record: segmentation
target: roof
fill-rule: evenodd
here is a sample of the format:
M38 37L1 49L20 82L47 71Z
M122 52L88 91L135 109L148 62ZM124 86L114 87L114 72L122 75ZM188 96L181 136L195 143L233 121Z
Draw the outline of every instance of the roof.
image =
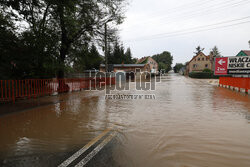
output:
M250 56L250 50L242 50L242 52L243 52L248 56Z
M207 58L209 58L209 56L207 56L202 52L200 52L200 53L193 57L188 63L188 64L194 59L201 54L205 56Z
M137 63L138 64L146 64L148 60L148 59L150 56L146 57L144 57L138 60ZM145 61L145 62L144 63L144 61Z
M143 67L146 65L144 64L113 64L113 67ZM105 64L101 64L100 67L105 67Z

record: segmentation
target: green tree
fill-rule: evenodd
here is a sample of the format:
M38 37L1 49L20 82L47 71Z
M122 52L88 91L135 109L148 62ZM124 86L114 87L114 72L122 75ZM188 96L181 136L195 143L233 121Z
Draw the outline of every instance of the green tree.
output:
M85 69L99 69L100 65L103 60L96 47L94 47L96 46L92 44L92 45L89 52L89 58L85 58L85 63L87 68Z
M1 52L0 57L0 79L5 79L12 78L12 71L15 71L16 69L16 61L14 60L16 56L15 54L17 53L17 47L19 43L18 37L14 34L15 29L14 27L14 23L7 17L2 14L4 13L0 13L0 48Z
M213 57L221 57L221 55L217 47L218 46L214 46L214 48L212 48L212 50L210 52L211 55L212 53Z
M127 49L124 56L125 56L125 62L123 63L128 64L133 64L134 62L132 58L132 54L130 48L127 48Z
M182 67L185 67L185 65L181 63L176 63L176 64L173 68L174 72L177 73L179 72Z
M160 61L158 65L159 67L158 66L159 70L163 70L167 69L167 65L165 63L161 62Z
M200 44L199 47L198 45L195 49L197 50L194 52L195 56L202 52L205 48L201 48Z
M165 51L160 54L158 54L151 57L159 64L159 70L166 70L164 71L168 72L172 69L171 66L173 61L173 57L170 52L166 51Z
M118 40L117 42L116 40L113 45L113 49L111 46L108 47L108 64L122 64L122 63L126 64L130 64L135 63L136 59L135 61L132 57L132 54L130 48L127 48L126 52L123 51L125 50L123 46L124 45L119 44ZM110 49L111 47L112 49Z
M111 64L121 64L123 60L123 58L122 58L124 54L124 52L122 51L124 51L121 47L117 41L116 41L114 46L113 55L113 61L115 61Z
M83 72L84 70L99 69L100 64L103 62L103 59L99 53L95 45L93 43L90 47L87 44L83 47L82 47L80 51L74 51L72 57L74 56L73 61L72 59L73 65L73 72Z
M26 0L28 1L18 0L14 1L10 0L2 0L0 3L0 11L11 20L15 20L16 23L23 25L29 24L23 28L19 27L15 30L14 34L21 34L24 44L29 51L30 60L33 62L28 64L30 71L27 73L34 75L40 74L48 69L40 71L37 69L42 69L48 67L48 64L56 64L57 76L59 78L63 78L65 66L69 66L71 58L71 52L74 50L81 50L80 47L84 45L85 42L89 43L98 35L105 23L110 22L114 26L123 22L123 13L122 8L124 0L101 0L97 2L93 0L79 1L55 0Z

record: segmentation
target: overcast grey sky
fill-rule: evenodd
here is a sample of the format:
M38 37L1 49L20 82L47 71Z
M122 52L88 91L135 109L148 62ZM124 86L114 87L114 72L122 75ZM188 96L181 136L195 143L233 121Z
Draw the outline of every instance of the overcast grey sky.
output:
M209 51L216 45L224 56L234 56L241 50L249 49L248 41L250 40L250 0L177 0L130 0L127 8L125 21L120 27L120 32L121 40L125 47L130 47L134 57L138 58L160 53L164 51L170 51L174 57L174 63L184 63L192 58L196 47L200 45L205 48L204 53L209 55Z

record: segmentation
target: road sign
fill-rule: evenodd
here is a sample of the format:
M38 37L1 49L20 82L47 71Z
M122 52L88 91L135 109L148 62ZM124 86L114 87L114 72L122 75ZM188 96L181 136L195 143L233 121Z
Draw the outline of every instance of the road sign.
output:
M235 75L233 74L242 75L250 75L250 56L239 56L235 57L226 57L216 58L215 63L215 70L214 74L217 75Z
M236 57L228 57L228 74L237 74L242 75L247 74L245 75L250 75L250 56L238 56Z
M223 57L221 58L216 58L215 63L215 75L227 75L228 60L228 57Z

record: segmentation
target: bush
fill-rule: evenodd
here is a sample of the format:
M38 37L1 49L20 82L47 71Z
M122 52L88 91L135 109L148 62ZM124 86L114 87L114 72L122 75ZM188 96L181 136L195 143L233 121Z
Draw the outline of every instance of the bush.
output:
M193 72L189 73L189 77L193 78L206 79L214 78L218 78L216 75L215 77L213 73L210 69L210 72Z
M212 70L208 69L204 69L203 72L207 72L212 73Z

